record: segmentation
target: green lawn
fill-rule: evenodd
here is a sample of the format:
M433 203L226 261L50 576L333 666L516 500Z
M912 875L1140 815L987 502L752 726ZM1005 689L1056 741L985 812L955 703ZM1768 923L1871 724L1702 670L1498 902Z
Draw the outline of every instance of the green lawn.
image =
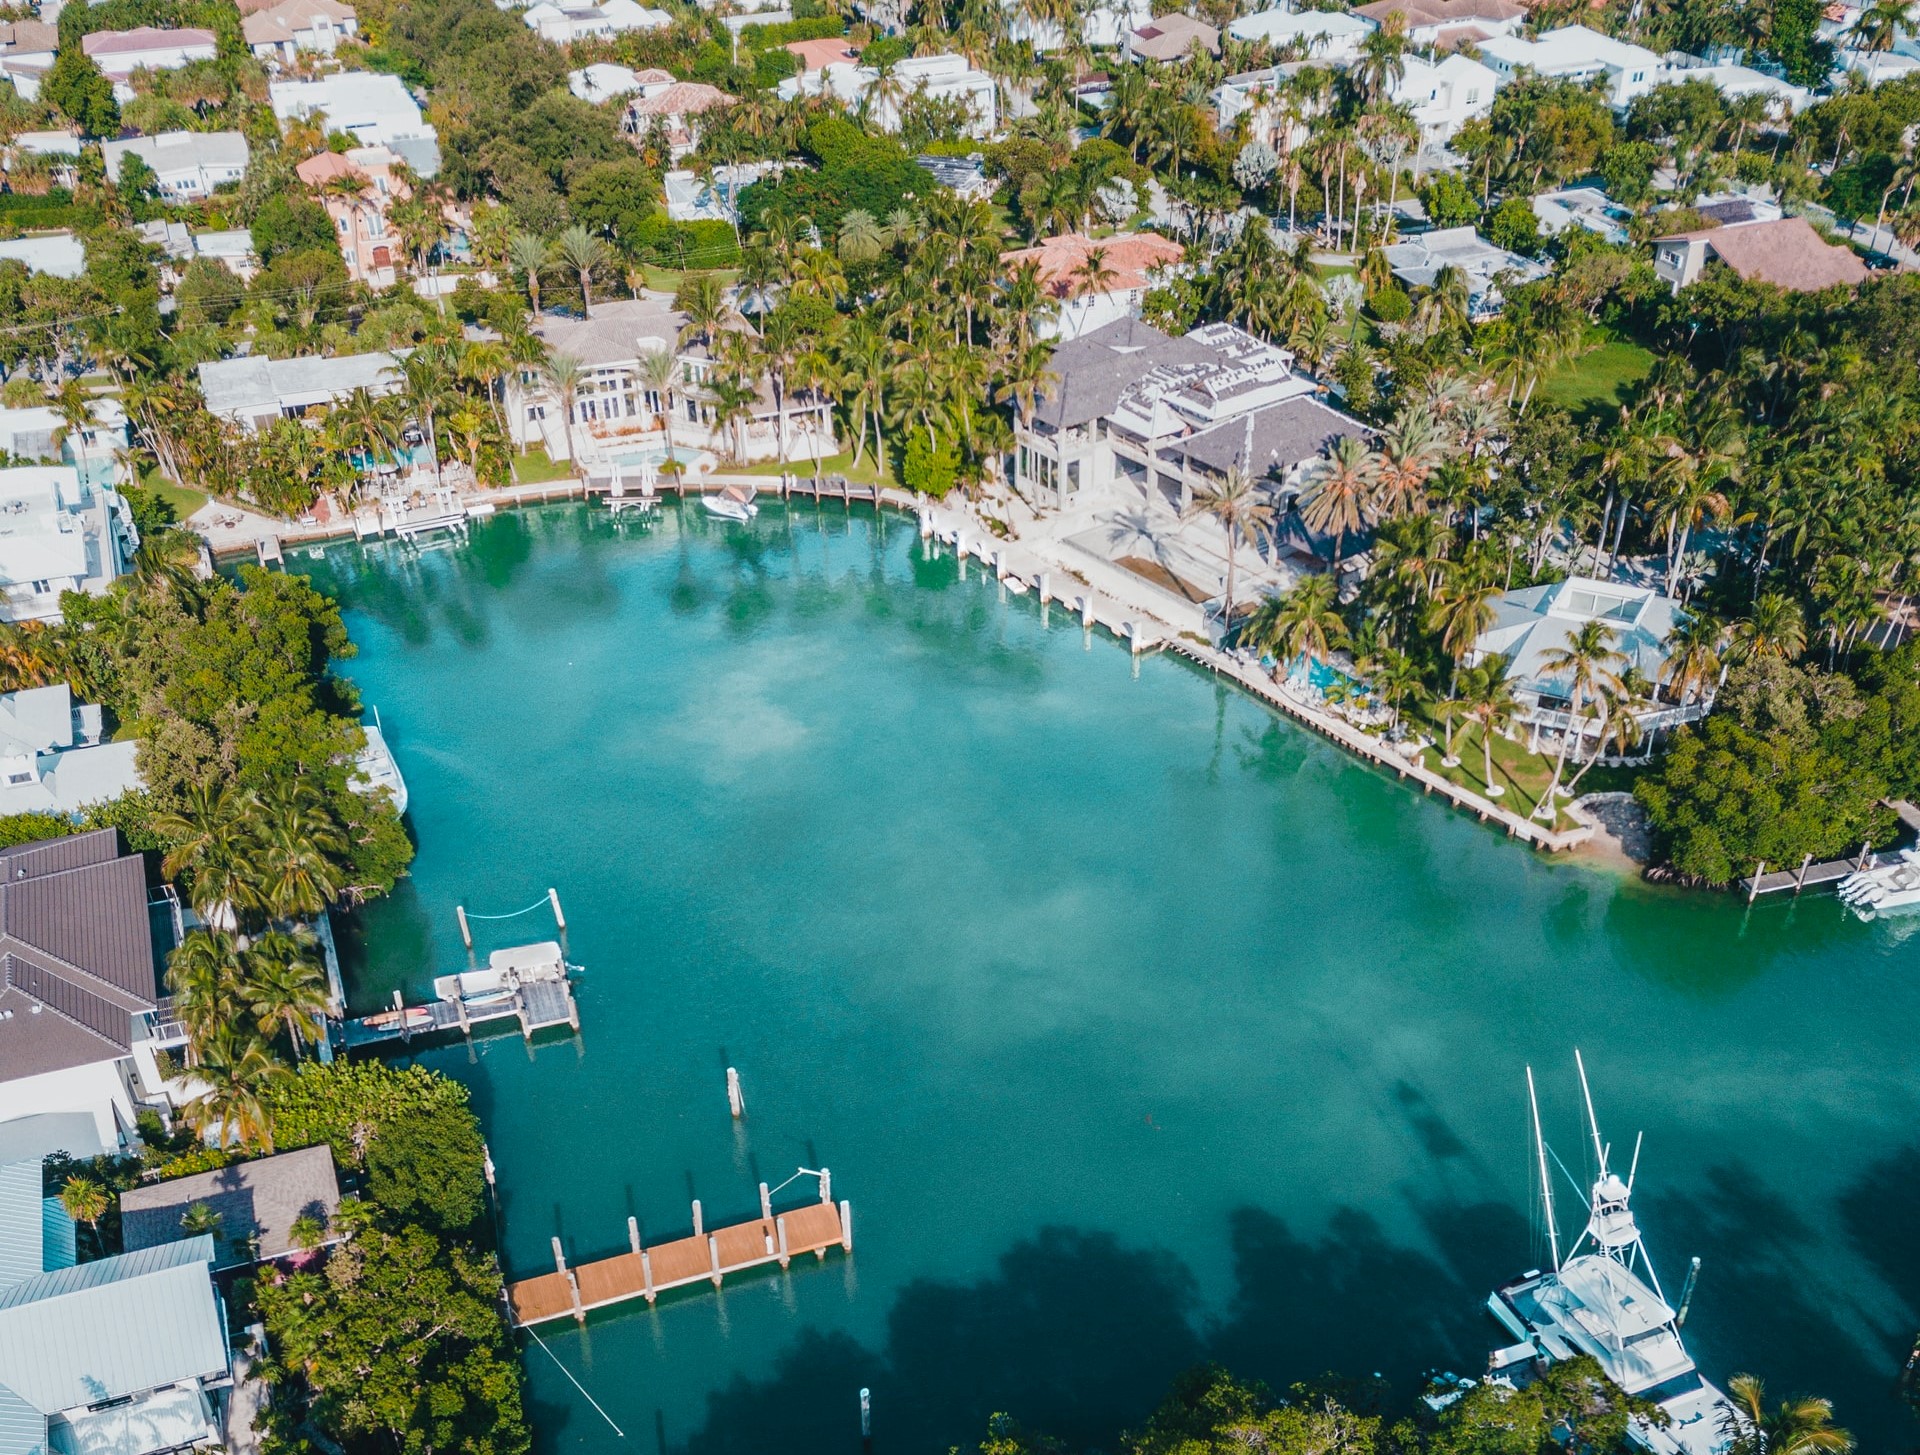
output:
M177 520L183 522L208 502L209 496L202 492L188 488L176 486L168 482L155 463L146 462L140 468L139 487L171 505Z
M1496 732L1493 738L1493 784L1506 790L1496 801L1525 817L1535 809L1552 779L1554 759L1551 753L1537 754L1527 752L1525 739L1510 741ZM1443 748L1437 745L1423 752L1420 762L1430 770L1452 782L1484 794L1488 786L1484 771L1485 756L1478 724L1456 718L1453 737L1453 750L1461 762L1451 768L1442 763ZM1444 743L1445 725L1442 714L1408 713L1423 718L1429 734ZM1555 829L1572 828L1575 822L1563 811L1556 811ZM1596 767L1581 784L1581 792L1587 791L1602 769ZM1576 769L1569 767L1569 778Z
M882 476L876 467L872 451L867 450L856 467L851 451L828 457L821 464L821 475L842 474L853 484L893 486L891 478ZM795 460L783 466L775 460L750 466L738 472L756 476L779 476L783 470L810 478L814 472L811 460Z
M1577 416L1599 410L1613 410L1625 403L1628 389L1650 373L1655 356L1644 347L1596 328L1589 335L1589 342L1597 345L1542 378L1534 398L1566 408Z
M738 279L739 269L697 270L675 270L644 263L640 270L644 276L646 288L658 291L675 292L684 278L691 272L708 272L717 277L723 285L730 285Z
M573 478L573 469L569 463L554 463L543 448L536 448L514 458L514 471L520 484L534 484L554 482Z

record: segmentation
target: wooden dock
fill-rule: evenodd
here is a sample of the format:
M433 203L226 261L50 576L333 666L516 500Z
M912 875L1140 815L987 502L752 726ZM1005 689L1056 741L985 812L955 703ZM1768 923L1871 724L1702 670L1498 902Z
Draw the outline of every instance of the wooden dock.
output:
M396 990L394 1008L343 1023L339 1035L344 1048L352 1049L447 1032L470 1034L474 1026L502 1020L517 1020L522 1035L530 1038L539 1031L560 1026L579 1029L578 1008L568 981L548 980L524 983L509 996L477 1006L453 996L407 1007Z
M582 1322L594 1310L641 1298L652 1304L662 1292L706 1282L719 1289L725 1275L771 1264L786 1268L793 1258L812 1253L821 1261L832 1247L852 1251L851 1204L822 1201L773 1214L762 1186L762 1217L706 1231L699 1202L693 1204L693 1234L650 1247L643 1246L635 1219L628 1219L630 1251L568 1268L558 1237L552 1240L556 1271L506 1284L505 1295L513 1324L527 1326L566 1317Z
M1861 852L1852 857L1814 864L1810 854L1799 869L1765 872L1765 864L1759 865L1756 873L1736 881L1736 887L1747 895L1749 902L1763 894L1787 891L1797 894L1804 888L1833 884L1862 869L1875 866L1880 860L1863 845Z

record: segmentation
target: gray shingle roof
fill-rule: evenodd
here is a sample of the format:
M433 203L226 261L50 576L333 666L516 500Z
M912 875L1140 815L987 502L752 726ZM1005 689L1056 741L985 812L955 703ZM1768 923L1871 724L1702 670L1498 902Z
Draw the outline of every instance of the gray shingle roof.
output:
M131 1252L180 1238L182 1216L196 1204L204 1204L219 1215L216 1267L240 1266L256 1260L252 1241L257 1239L257 1258L270 1260L295 1250L291 1227L302 1214L316 1215L331 1229L341 1199L330 1148L322 1145L252 1160L222 1169L132 1189L120 1195L123 1246Z
M158 991L143 860L137 855L121 855L118 832L111 829L0 849L0 1082L117 1056L130 1048L134 1016L154 1007Z
M1339 437L1365 437L1365 428L1357 421L1307 396L1276 403L1220 424L1163 447L1164 454L1175 457L1183 456L1214 473L1222 475L1235 466L1252 477L1285 479L1299 464L1327 451Z
M1172 338L1139 319L1127 317L1058 347L1048 368L1056 376L1036 411L1037 420L1057 428L1074 428L1113 411L1127 388L1159 365L1202 364L1215 358L1214 352L1185 338Z

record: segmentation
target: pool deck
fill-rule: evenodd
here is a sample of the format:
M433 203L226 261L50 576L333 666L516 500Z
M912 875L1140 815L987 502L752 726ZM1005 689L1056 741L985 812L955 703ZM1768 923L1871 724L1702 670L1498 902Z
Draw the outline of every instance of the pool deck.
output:
M719 1289L726 1275L773 1264L786 1269L793 1258L812 1252L821 1261L833 1246L852 1252L851 1204L822 1201L772 1215L763 1189L762 1217L705 1231L699 1202L693 1204L693 1234L650 1247L642 1245L635 1220L629 1219L630 1251L569 1268L557 1237L553 1242L556 1271L508 1283L504 1292L513 1324L519 1328L568 1317L584 1323L588 1312L641 1298L652 1304L663 1291L707 1283Z

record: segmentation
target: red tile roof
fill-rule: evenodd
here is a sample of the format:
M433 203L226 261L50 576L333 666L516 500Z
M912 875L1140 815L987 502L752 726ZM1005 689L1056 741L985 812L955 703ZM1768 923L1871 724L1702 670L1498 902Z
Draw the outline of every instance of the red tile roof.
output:
M1862 259L1850 249L1826 242L1804 217L1773 220L1671 235L1674 240L1705 241L1712 252L1742 277L1794 291L1815 291L1838 285L1852 286L1865 281L1869 275Z
M1001 261L1010 270L1030 261L1038 265L1041 280L1056 296L1069 296L1074 290L1076 277L1096 248L1102 250L1105 269L1113 276L1108 290L1119 291L1145 287L1148 271L1182 261L1184 249L1170 240L1153 233L1125 234L1098 240L1074 232L1040 241L1032 247L1003 253Z
M850 62L857 59L857 52L849 48L844 39L831 37L786 43L785 48L797 58L803 73L821 70L828 64Z
M217 45L217 39L212 31L196 28L164 29L144 26L121 32L105 31L88 34L82 38L82 50L90 57L112 56L178 47L204 46L211 49Z

